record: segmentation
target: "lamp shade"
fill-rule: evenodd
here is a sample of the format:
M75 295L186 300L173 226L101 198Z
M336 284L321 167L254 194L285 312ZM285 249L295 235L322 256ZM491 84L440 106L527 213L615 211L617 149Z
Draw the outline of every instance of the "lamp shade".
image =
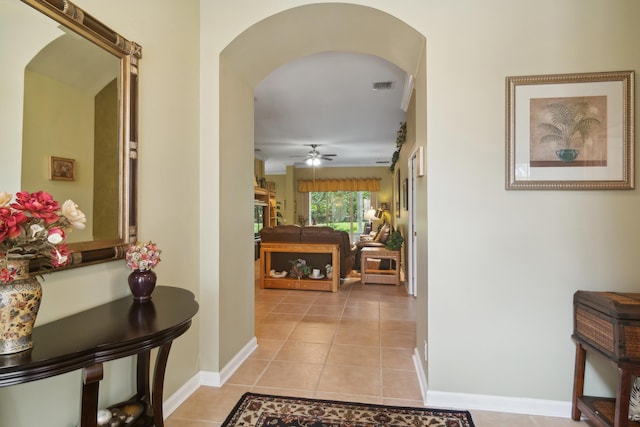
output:
M376 211L374 208L370 208L372 209L367 210L364 216L364 219L367 220L371 221L372 220L377 220Z

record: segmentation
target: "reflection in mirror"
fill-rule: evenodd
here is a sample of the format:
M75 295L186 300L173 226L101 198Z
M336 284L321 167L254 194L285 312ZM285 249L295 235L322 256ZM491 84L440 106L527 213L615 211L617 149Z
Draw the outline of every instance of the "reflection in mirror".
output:
M67 0L22 0L26 5L14 0L0 0L0 55L4 58L0 91L0 126L3 136L3 154L0 158L0 190L9 192L45 190L57 200L73 199L87 216L87 228L75 231L66 238L73 253L73 266L121 258L125 246L136 237L135 178L137 158L137 62L141 56L139 46L123 38ZM60 177L56 175L56 165L68 166Z
M118 147L118 81L120 62L118 58L86 40L72 33L64 33L41 49L26 66L24 80L24 93L21 188L42 190L54 195L61 200L73 199L87 216L87 227L83 230L75 230L68 235L67 242L78 242L118 238L118 215L119 209L118 190L119 180ZM51 157L70 159L74 171L66 171L73 179L51 179Z

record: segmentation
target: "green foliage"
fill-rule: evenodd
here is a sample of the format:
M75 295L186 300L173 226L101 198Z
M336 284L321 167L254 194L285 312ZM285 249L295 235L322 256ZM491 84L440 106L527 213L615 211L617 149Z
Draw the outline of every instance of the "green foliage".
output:
M400 124L400 128L397 133L396 142L396 151L392 155L391 164L389 170L393 173L395 169L395 166L399 158L400 153L402 146L406 140L406 125L407 125L406 121Z
M290 276L299 279L310 275L312 270L310 266L306 264L306 260L302 259L297 259L295 260L291 260L289 261L292 265L290 272Z
M283 214L281 210L281 203L282 202L278 201L276 203L276 225L279 225L284 224L284 218Z
M336 192L314 192L310 193L310 200L312 216L312 224L323 225L327 225L337 229L344 227L344 231L349 231L348 226L351 215L351 210L358 206L358 192L346 191L340 191ZM364 216L364 212L369 206L362 206L362 212L357 212L353 215L354 221L358 218L362 219ZM362 198L369 200L371 197L370 192L362 192Z
M404 241L404 239L399 230L393 230L390 234L386 242L386 249L393 250L397 250L401 248Z

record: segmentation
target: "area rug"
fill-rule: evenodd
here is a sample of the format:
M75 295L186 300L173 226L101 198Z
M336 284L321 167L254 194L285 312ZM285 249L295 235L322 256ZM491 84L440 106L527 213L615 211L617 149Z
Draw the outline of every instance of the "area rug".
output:
M475 427L469 411L387 406L370 404L265 395L252 393L245 393L222 425L222 427L244 426L249 427L379 427L387 426L402 427Z

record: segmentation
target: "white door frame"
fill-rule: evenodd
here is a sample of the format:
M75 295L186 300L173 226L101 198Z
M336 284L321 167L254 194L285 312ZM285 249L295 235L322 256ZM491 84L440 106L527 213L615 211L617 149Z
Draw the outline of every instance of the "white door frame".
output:
M406 270L407 293L413 296L417 296L417 253L416 208L416 179L418 175L418 162L420 161L419 154L419 149L417 146L411 153L408 160L408 193L408 248L407 258L408 260L408 267Z

